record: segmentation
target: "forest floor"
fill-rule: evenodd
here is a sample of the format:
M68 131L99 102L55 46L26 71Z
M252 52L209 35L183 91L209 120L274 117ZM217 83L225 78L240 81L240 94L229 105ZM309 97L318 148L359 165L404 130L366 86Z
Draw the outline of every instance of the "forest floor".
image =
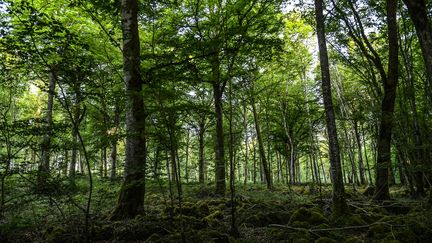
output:
M14 191L7 191L8 198L0 222L0 242L182 242L228 242L399 242L430 242L432 238L432 210L428 208L425 200L410 199L405 188L397 186L391 188L392 200L379 204L363 194L366 188L347 186L347 196L350 213L341 218L335 219L331 218L331 186L323 186L320 193L319 186L299 185L288 187L284 185L277 185L274 191L268 191L263 184L238 185L235 201L236 215L236 223L239 234L236 238L231 235L231 202L229 197L217 197L212 194L213 189L211 185L201 185L194 183L184 184L181 207L173 184L171 197L168 182L147 182L145 214L132 220L112 221L108 219L111 211L116 203L120 182L113 183L107 180L95 181L88 223L85 227L85 204L87 199L88 185L84 179L78 179L73 187L64 180L61 188L51 188L48 193L34 193L31 187L12 180Z

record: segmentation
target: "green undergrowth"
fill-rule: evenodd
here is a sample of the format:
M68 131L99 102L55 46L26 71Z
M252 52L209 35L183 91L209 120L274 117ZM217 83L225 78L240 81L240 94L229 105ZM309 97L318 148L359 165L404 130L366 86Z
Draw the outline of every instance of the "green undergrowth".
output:
M9 191L10 198L0 220L0 242L80 242L84 241L105 242L198 242L367 242L426 242L432 238L432 214L422 200L413 200L403 194L404 189L400 187L391 188L393 201L378 203L363 194L365 188L347 188L348 203L350 212L338 218L332 217L331 186L325 186L318 188L311 185L299 185L288 187L284 185L276 185L274 190L270 191L262 184L236 185L236 192L234 205L228 196L222 197L214 195L212 184L201 185L197 183L184 184L182 188L181 203L174 186L165 181L147 182L145 214L129 220L112 221L108 219L117 199L120 183L107 180L95 181L90 214L86 228L84 209L88 194L88 183L83 179L78 178L73 184L63 180L63 191L47 194L37 194L24 184L14 192ZM240 235L235 237L231 236L231 208L233 204L236 208L236 224Z

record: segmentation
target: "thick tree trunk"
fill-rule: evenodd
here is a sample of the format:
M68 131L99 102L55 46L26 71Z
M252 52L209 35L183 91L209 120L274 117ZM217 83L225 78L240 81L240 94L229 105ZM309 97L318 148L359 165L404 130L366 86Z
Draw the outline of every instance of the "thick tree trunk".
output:
M52 122L53 107L55 91L55 85L56 79L53 73L51 71L48 76L49 77L48 90L48 97L47 108L45 117L46 127L47 125L46 133L44 136L43 141L41 145L41 161L39 166L39 170L38 181L40 185L43 185L46 181L50 172L50 148L51 142L52 126L53 120Z
M256 133L258 142L259 153L260 155L262 167L264 174L264 178L266 182L268 190L269 189L273 189L273 185L271 176L268 163L266 158L264 146L261 133L259 122L259 120L256 108L255 102L252 98L251 104L252 102L252 108L255 124Z
M377 153L377 167L375 199L378 200L387 200L390 198L388 184L389 167L391 163L391 141L393 122L393 116L396 96L396 92L398 77L398 48L397 25L396 13L397 11L397 0L386 0L389 49L389 58L387 79L383 80L384 92L384 97L381 106L381 117Z
M123 65L124 79L127 95L126 128L127 135L126 142L125 177L121 189L117 205L112 214L112 219L132 218L144 211L145 179L146 156L145 121L146 117L142 92L142 88L143 82L140 73L140 47L137 14L138 14L138 0L122 0L121 4L122 8L121 18L123 37Z
M319 53L321 69L322 83L322 91L326 116L326 125L329 143L329 154L330 158L331 174L333 185L333 214L336 216L340 216L347 212L348 210L344 194L344 188L340 160L339 146L336 127L334 111L332 101L331 86L329 66L325 35L325 28L323 10L323 0L315 0L315 14L317 26L317 34L319 49Z

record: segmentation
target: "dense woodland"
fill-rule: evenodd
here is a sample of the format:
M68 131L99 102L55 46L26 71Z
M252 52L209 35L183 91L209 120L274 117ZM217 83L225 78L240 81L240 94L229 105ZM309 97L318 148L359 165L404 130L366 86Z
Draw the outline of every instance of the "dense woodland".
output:
M432 192L432 2L428 0L309 0L299 1L264 0L1 0L0 8L0 242L254 242L381 242L428 242L432 237Z

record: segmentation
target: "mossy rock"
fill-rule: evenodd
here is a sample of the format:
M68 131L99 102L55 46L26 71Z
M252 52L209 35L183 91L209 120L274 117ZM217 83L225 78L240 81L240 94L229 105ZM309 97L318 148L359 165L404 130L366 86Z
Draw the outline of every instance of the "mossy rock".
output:
M355 214L347 214L349 215L345 215L336 219L335 222L337 225L350 226L358 226L365 225L367 224L365 220L363 219L361 215Z
M250 225L257 226L261 227L266 225L266 221L268 220L262 218L261 216L263 215L262 213L259 213L252 215L246 218L243 222Z
M318 243L336 243L337 241L332 239L328 237L321 237L313 242Z
M285 224L289 223L290 218L290 214L286 211L272 211L274 212L270 212L267 214L267 218L268 218L270 222L269 223L281 224Z
M353 236L350 237L346 238L344 242L347 243L360 243L365 242L357 237Z
M304 207L302 207L297 210L294 211L290 219L290 224L292 224L292 222L299 221L305 221L309 223L311 225L318 225L324 223L328 223L328 221L324 216L320 210L316 208L308 209Z
M296 232L293 238L293 242L298 243L311 242L312 239L311 238L309 231L305 229L306 230L300 230Z
M217 230L211 229L206 229L198 232L198 236L201 242L230 242L232 241L229 235L225 233L221 232Z
M208 206L205 202L201 202L196 204L188 202L185 202L182 206L182 213L183 215L197 218L201 218L207 216L210 212L210 210ZM179 208L175 208L175 211L173 211L177 214L181 213L180 212Z
M306 221L295 221L289 224L292 225L290 226L297 228L302 228L307 229L311 228L311 225Z
M288 212L280 211L267 212L263 212L259 211L261 212L256 212L250 216L246 216L245 220L243 222L247 224L250 224L254 226L264 227L270 224L286 224L289 222L290 216Z
M209 226L208 222L207 222L203 219L197 218L190 216L183 215L182 218L182 219L184 223L184 227L187 229L193 230L193 229L197 230L205 228ZM182 222L179 220L181 220L180 216L179 216L175 218L177 220L175 221Z
M219 223L224 217L223 213L221 211L217 210L205 217L204 218L203 220L209 224L211 226Z
M367 233L367 235L369 238L378 239L383 239L387 237L390 232L391 235L391 228L389 225L385 224L377 223L379 224L372 225L369 229Z

